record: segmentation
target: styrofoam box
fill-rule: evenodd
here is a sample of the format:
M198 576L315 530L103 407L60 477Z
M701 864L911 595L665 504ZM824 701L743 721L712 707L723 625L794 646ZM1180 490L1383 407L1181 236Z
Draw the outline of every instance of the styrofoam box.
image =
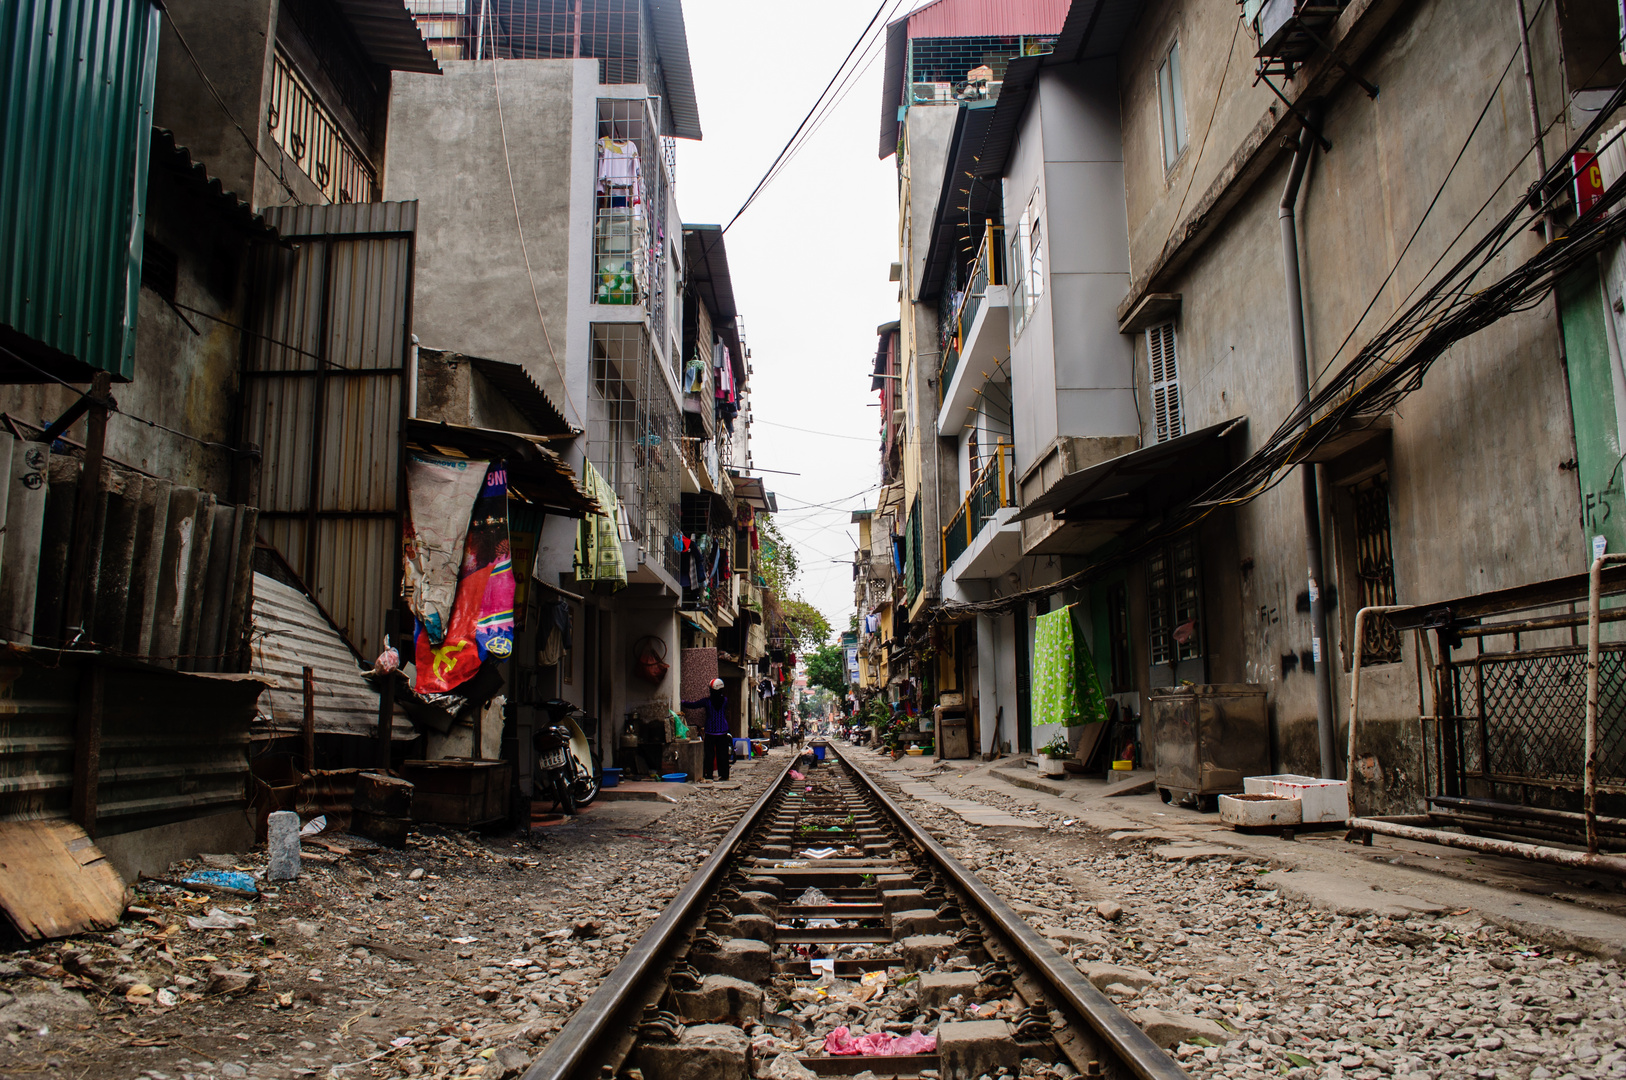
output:
M1251 794L1273 794L1302 800L1302 821L1307 824L1343 821L1349 818L1349 801L1346 781L1320 778L1294 774L1278 774L1244 778L1244 792Z
M1220 817L1223 822L1240 827L1258 827L1291 825L1301 823L1302 801L1293 798L1276 796L1271 793L1255 793L1253 797L1246 797L1246 792L1244 798L1221 794L1218 799ZM1265 794L1272 797L1258 797Z

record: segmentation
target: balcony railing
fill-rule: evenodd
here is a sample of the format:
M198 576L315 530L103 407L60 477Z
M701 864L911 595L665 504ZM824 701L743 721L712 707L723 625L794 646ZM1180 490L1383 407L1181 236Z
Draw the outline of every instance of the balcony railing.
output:
M992 459L980 470L959 510L943 532L942 541L943 564L945 571L973 542L976 536L1000 508L1013 505L1011 498L1013 486L1010 474L1011 446L999 444Z
M275 142L321 190L331 203L368 202L375 197L376 184L372 168L365 157L341 131L338 122L279 50L274 56L271 103L267 115L268 129Z
M987 221L978 252L970 272L970 281L960 298L951 320L950 338L943 350L938 385L940 402L950 384L958 365L960 354L989 285L998 286L1004 284L1002 228Z

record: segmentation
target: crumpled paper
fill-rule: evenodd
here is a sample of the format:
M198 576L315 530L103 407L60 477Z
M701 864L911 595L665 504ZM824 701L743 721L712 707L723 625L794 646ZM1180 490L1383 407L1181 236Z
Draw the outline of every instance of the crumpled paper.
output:
M833 1030L826 1036L824 1048L827 1053L833 1056L865 1055L882 1056L897 1056L932 1053L937 1049L937 1036L915 1033L900 1037L887 1032L870 1033L854 1039L846 1025Z

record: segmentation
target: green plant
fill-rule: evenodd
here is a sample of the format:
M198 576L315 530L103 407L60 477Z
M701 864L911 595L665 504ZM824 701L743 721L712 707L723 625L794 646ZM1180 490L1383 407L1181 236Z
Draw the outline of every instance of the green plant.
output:
M1070 755L1071 750L1068 741L1065 736L1057 734L1039 751L1042 755L1052 758L1064 758Z

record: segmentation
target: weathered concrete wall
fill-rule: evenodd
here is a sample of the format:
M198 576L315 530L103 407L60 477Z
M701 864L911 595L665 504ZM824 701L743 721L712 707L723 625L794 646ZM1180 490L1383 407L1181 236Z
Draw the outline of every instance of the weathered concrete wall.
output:
M146 232L177 255L176 303L186 307L178 313L148 287L140 291L133 381L112 386L120 413L109 418L105 451L110 458L163 478L232 499L233 454L223 447L237 443L240 333L234 327L244 321L247 240L239 230L226 224L206 201L176 187L172 174L157 166L150 174ZM30 424L45 425L57 418L79 397L76 391L54 384L0 386L0 409ZM205 445L137 421L137 416L218 445ZM82 419L67 432L67 438L82 443L86 425Z
M591 225L591 194L578 198L576 172L592 169L593 100L586 101L588 124L584 129L577 106L581 71L596 79L596 61L553 60L503 63L498 73L503 113L499 124L493 64L447 62L442 76L400 74L393 82L385 177L385 200L417 199L420 207L415 273L414 328L424 345L521 364L566 412L584 407L586 338L580 335L581 370L568 387L563 374L566 356L577 356L567 319L572 293L585 292L590 284L589 253L579 242ZM524 228L524 250L515 221L515 196ZM537 304L547 328L546 337L537 321Z
M1383 89L1377 102L1349 86L1330 105L1324 128L1335 149L1313 159L1298 209L1311 370L1340 365L1382 324L1524 152L1530 138L1523 88L1515 73L1501 78L1516 41L1513 19L1487 20L1473 8L1435 1L1396 16L1360 69ZM1395 417L1389 469L1391 526L1398 602L1420 603L1582 571L1585 562L1573 539L1578 508L1574 479L1558 467L1573 455L1566 390L1552 306L1547 304L1499 322L1449 350ZM1285 152L1167 288L1184 296L1178 323L1180 371L1188 431L1239 415L1249 417L1248 449L1257 448L1294 404L1277 205L1287 170ZM1211 677L1234 673L1271 689L1278 768L1315 772L1318 766L1299 484L1292 478L1236 510L1236 552L1220 558L1204 535L1205 598ZM1132 36L1121 71L1131 249L1138 271L1161 250L1185 192L1221 76L1234 5L1213 2L1155 5ZM1359 787L1364 809L1409 809L1417 793L1417 690L1409 637L1399 662L1364 670L1360 756L1372 753L1382 778ZM1237 50L1193 191L1194 198L1266 107L1236 67L1252 63ZM1180 37L1192 145L1164 178L1154 72L1175 33ZM1497 99L1393 281L1382 281L1414 231L1494 86ZM1336 596L1329 612L1335 703L1348 710L1343 605L1359 603L1355 596ZM1329 584L1352 579L1345 566L1335 577L1337 529L1325 480L1322 495ZM1488 281L1535 252L1536 238L1518 238L1487 274ZM1538 78L1549 85L1557 62L1545 23L1536 40ZM1534 172L1527 163L1490 209L1497 215ZM1217 620L1238 612L1234 657ZM1145 338L1135 335L1136 360L1145 386Z

